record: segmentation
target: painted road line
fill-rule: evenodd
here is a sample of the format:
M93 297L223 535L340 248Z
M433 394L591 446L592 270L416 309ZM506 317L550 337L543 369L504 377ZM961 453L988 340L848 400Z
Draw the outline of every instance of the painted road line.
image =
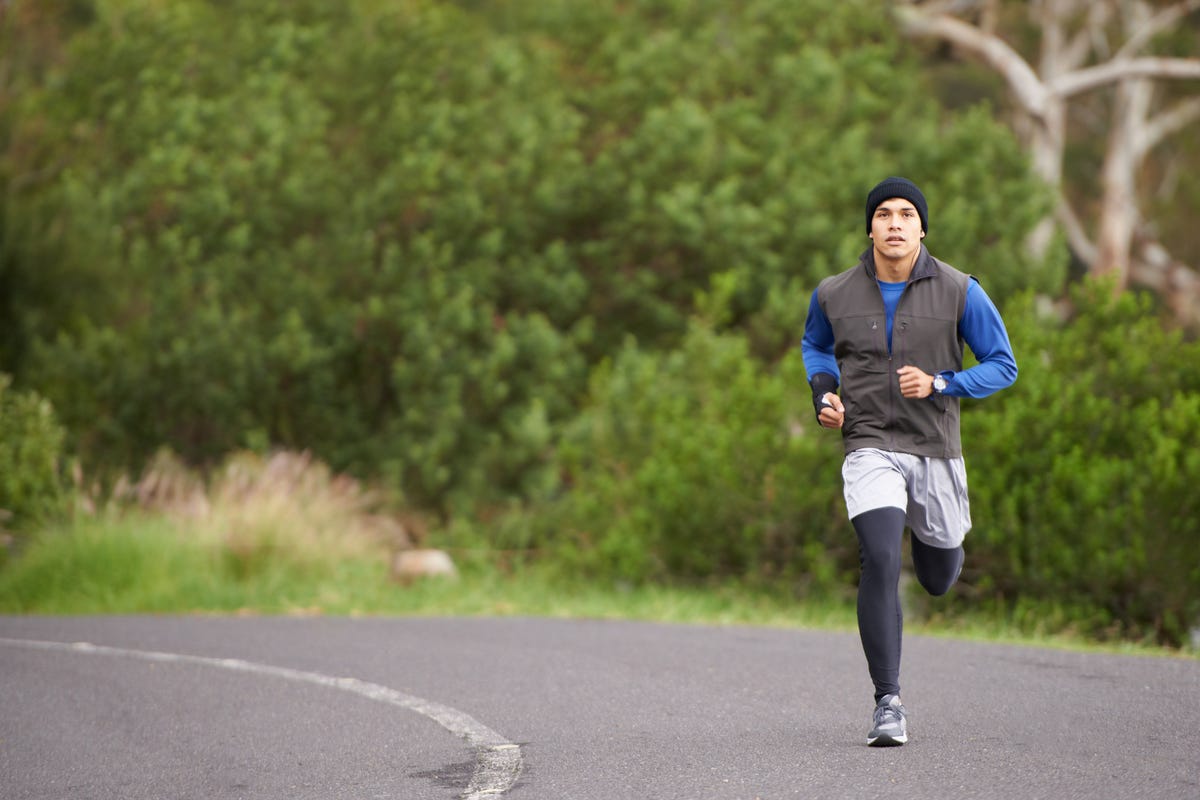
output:
M465 800L480 800L497 797L508 791L516 782L522 769L522 755L520 747L466 714L448 706L403 693L381 685L350 678L341 678L236 659L214 658L173 653L108 647L84 642L76 643L0 638L0 644L28 648L125 657L157 662L193 664L261 675L334 688L413 711L434 721L458 737L467 741L476 750L476 765L469 785L461 796Z

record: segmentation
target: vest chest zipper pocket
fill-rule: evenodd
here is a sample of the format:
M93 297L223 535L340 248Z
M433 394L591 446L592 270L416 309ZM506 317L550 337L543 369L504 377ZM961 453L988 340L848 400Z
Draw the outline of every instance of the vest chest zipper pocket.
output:
M891 349L882 328L881 323L878 319L873 318L869 320L869 326L872 333L872 339L874 343L874 348L881 356L877 367L870 370L886 372L890 371L890 364L892 360L892 354Z

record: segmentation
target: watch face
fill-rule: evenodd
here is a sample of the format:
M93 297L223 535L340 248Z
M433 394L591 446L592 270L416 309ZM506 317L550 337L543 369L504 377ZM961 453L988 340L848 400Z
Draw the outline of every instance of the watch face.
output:
M940 393L946 388L947 383L945 379L940 376L934 377L933 386L934 390Z

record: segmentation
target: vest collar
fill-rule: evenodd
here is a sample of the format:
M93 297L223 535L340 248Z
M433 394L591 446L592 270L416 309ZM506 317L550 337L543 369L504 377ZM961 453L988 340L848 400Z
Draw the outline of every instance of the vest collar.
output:
M918 279L935 276L937 270L935 260L922 242L919 254L908 279L910 283ZM873 281L878 279L874 259L874 250L871 246L860 257L860 263L864 268L867 274Z

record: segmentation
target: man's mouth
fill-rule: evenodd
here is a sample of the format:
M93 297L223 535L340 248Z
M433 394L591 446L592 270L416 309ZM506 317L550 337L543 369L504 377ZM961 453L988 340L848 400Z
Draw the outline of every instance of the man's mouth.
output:
M902 237L898 236L890 236L885 239L887 243L899 244L904 242L906 240Z

